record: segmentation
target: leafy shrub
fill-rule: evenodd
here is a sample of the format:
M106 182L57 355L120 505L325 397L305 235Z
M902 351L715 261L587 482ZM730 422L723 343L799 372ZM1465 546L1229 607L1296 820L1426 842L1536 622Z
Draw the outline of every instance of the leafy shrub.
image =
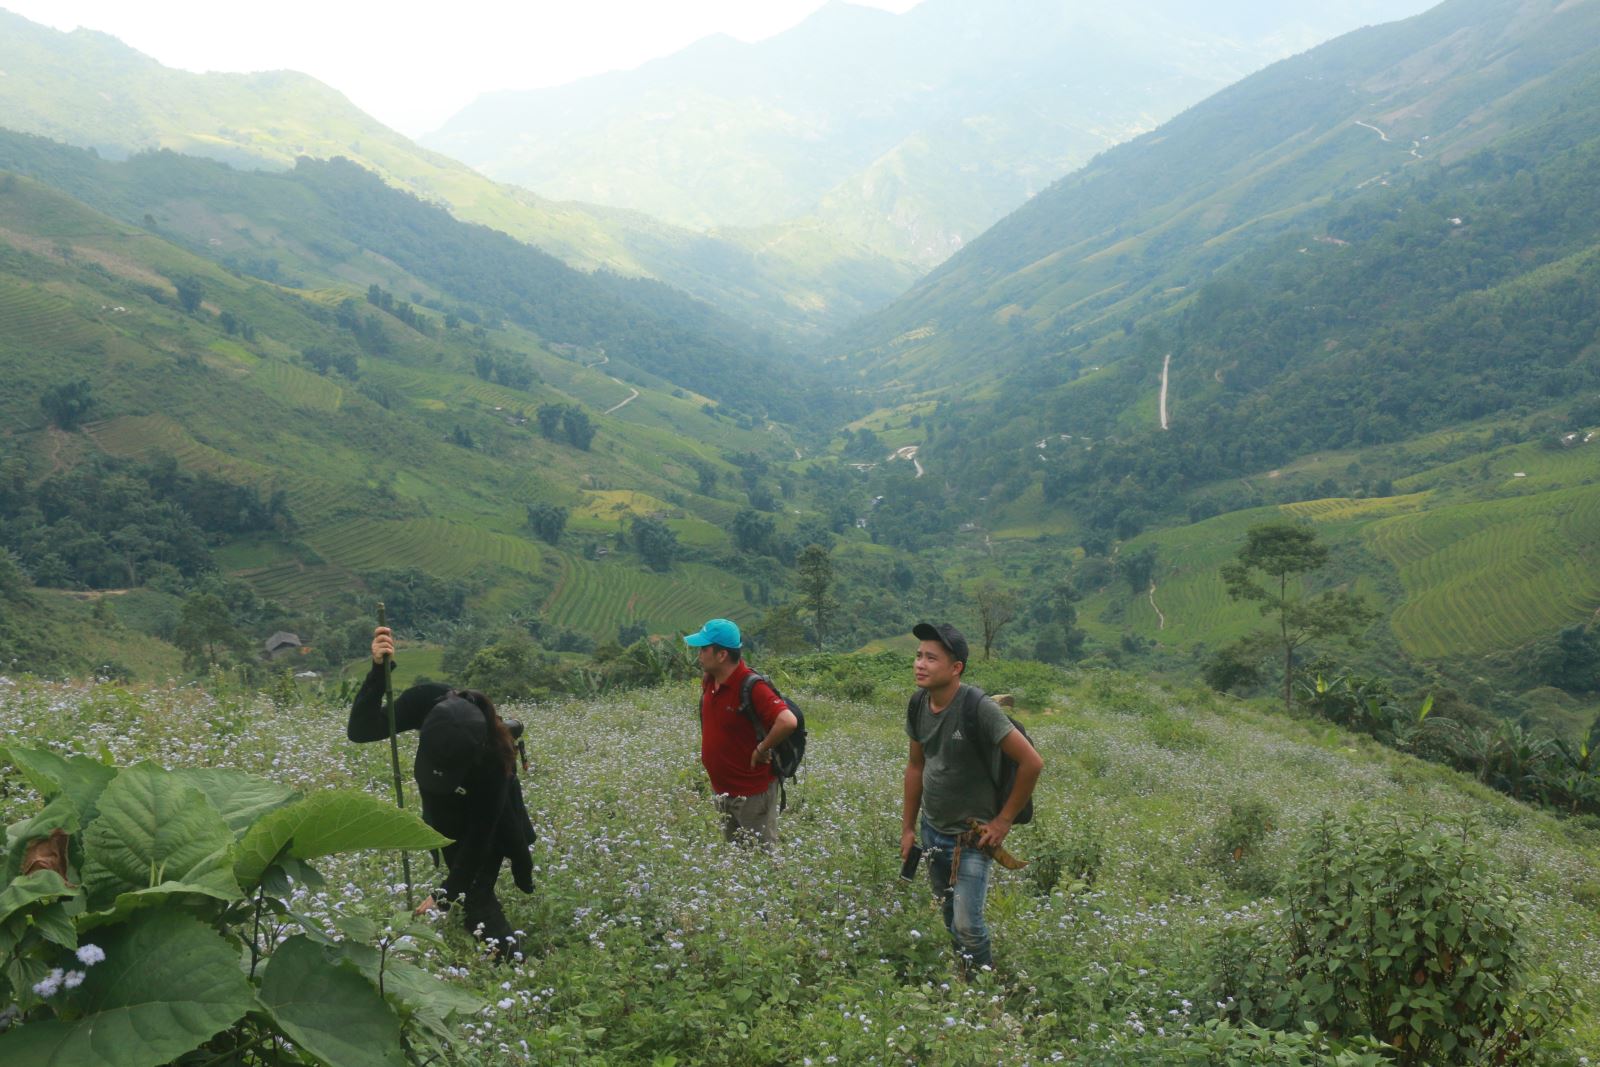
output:
M1033 846L1027 876L1035 892L1045 896L1053 891L1065 875L1072 889L1086 889L1093 886L1099 874L1104 858L1104 832L1098 823L1090 817L1077 812L1068 812L1065 832L1053 832Z
M1228 813L1212 830L1209 858L1230 886L1259 894L1269 892L1273 889L1276 878L1276 871L1266 860L1263 848L1266 837L1276 828L1277 816L1271 806L1261 798L1235 799L1230 803Z
M9 828L0 905L0 1004L10 1005L11 1026L0 1035L0 1061L11 1067L73 1063L148 1067L173 1061L337 1064L352 1067L403 1063L405 1043L445 1059L455 1023L482 1008L480 1002L401 959L438 935L402 914L382 935L371 920L350 917L339 924L346 939L336 940L289 909L290 880L320 886L312 859L361 849L427 849L446 842L413 815L356 790L300 795L280 784L232 770L193 768L170 772L148 763L120 769L83 757L14 747L0 752L46 800L41 811Z
M1233 997L1237 1018L1277 1030L1312 1024L1344 1035L1370 1035L1391 1048L1398 1064L1517 1062L1562 1015L1561 999L1549 981L1525 981L1526 951L1520 933L1527 915L1467 825L1448 833L1417 818L1324 815L1299 847L1283 886L1284 917L1267 942L1254 944L1237 930L1222 936L1216 948L1220 995Z

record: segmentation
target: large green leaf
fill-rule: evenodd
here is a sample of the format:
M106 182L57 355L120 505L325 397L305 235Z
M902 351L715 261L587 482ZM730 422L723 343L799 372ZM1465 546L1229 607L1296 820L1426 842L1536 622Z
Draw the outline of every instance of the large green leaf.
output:
M90 968L81 988L68 996L76 1010L75 1017L27 1023L0 1034L0 1062L10 1067L156 1067L192 1050L239 1020L254 1005L249 983L239 966L237 952L216 932L197 919L171 911L147 911L121 926L107 928L95 942L105 951L106 960Z
M10 880L20 873L28 844L38 838L47 837L57 828L69 835L75 834L83 827L77 804L66 794L54 796L36 815L7 827L7 847L5 864L0 876Z
M353 790L335 790L316 793L267 814L250 827L240 840L233 871L240 885L253 888L270 865L281 855L306 861L335 853L368 849L422 850L440 847L450 840L425 825L415 814L400 809L376 797Z
M278 947L267 965L258 997L274 1021L302 1050L329 1067L403 1067L405 1060L400 1041L400 1021L374 987L350 960L297 934Z
M0 964L5 961L30 928L34 928L47 939L69 948L76 948L75 929L61 902L81 896L81 890L70 886L55 871L41 870L13 880L0 893Z
M289 803L297 795L293 789L283 784L235 770L224 768L183 768L172 772L174 778L183 784L200 789L208 798L235 835L242 833L250 824L269 811Z
M233 878L230 851L235 836L200 789L183 784L166 771L145 763L123 770L100 797L98 817L84 829L85 860L83 876L92 908L105 908L119 895L171 881L206 887L225 900L242 896Z
M210 901L232 902L241 898L239 892L231 886L201 885L169 880L152 887L118 894L108 907L103 910L86 914L79 919L78 926L80 933L124 921L135 912L167 904L203 904Z
M53 901L61 897L76 895L80 890L68 886L62 877L54 871L40 870L15 879L0 890L0 922L4 922L19 910L37 903Z
M98 797L117 775L117 769L83 756L63 756L47 750L33 749L13 745L0 749L0 756L15 764L32 786L48 801L61 793L69 797L85 822L93 818Z

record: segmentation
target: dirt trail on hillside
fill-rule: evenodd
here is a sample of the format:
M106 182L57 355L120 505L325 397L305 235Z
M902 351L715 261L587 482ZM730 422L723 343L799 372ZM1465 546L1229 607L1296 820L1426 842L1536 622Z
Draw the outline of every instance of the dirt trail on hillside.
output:
M640 396L639 390L628 386L623 382L615 378L610 378L617 384L630 389L631 395L617 404L605 410L603 414L608 415L614 413L627 405Z
M1165 617L1159 608L1155 600L1156 584L1152 580L1148 595L1150 604L1155 611L1158 617L1158 630L1164 630L1165 626Z
M1169 430L1168 407L1167 408L1170 364L1172 358L1170 353L1165 356L1162 371L1159 404L1160 429Z

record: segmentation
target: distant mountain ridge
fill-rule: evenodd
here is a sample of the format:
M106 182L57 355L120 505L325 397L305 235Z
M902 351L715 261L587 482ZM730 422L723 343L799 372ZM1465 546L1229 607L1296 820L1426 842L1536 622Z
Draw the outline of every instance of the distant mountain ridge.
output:
M793 336L814 334L888 301L914 279L911 268L801 225L778 233L759 231L714 235L691 232L627 210L551 200L486 179L462 163L420 147L361 112L339 93L306 75L285 71L250 74L194 74L165 67L108 35L84 29L62 34L0 9L0 126L94 149L111 158L164 147L245 167L289 168L299 156L352 158L408 192L448 205L459 217L503 230L581 269L604 268L661 279L754 324Z
M1341 3L1310 11L1246 1L1196 6L1165 0L1142 0L1116 8L1047 0L927 0L901 16L833 1L787 32L749 46L718 36L633 71L614 73L547 90L486 94L422 141L495 175L551 195L626 205L681 224L715 229L814 218L823 229L929 268L1058 176L1279 56L1362 22L1418 11L1423 3Z

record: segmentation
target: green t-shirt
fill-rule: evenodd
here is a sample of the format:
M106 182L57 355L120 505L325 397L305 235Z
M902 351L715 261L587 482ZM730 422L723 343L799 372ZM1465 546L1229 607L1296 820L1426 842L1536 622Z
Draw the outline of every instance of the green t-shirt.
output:
M1000 763L1000 743L1015 727L997 704L971 687L962 684L951 704L935 715L924 692L916 697L914 710L907 717L907 732L911 740L920 743L924 754L922 807L925 818L939 831L951 834L967 831L969 818L987 822L998 814L1004 802L995 796ZM975 717L981 737L969 738L962 733L962 705L974 695L980 696Z

